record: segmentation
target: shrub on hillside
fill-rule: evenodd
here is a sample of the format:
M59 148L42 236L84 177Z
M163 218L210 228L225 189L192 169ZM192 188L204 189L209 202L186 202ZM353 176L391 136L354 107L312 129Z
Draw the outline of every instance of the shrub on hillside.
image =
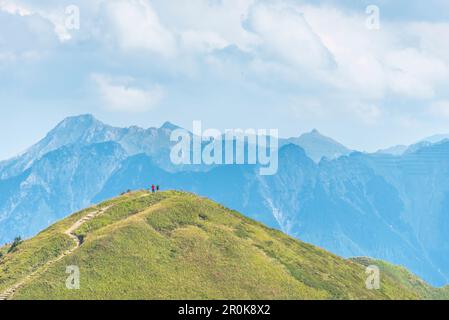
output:
M20 236L18 237L16 237L11 245L11 246L8 251L8 253L10 253L14 252L17 248L22 242L22 240Z

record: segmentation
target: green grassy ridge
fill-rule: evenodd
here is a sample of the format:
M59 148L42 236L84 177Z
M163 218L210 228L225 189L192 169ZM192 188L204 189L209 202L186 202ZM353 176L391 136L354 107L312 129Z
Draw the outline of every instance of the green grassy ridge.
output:
M75 233L78 236L84 236L113 223L122 220L143 210L165 199L169 195L166 193L157 193L150 196L145 193L141 194L136 194L136 196L119 202L119 203L112 201L111 203L107 202L101 206L104 208L110 207L105 213L92 220L87 222L80 227Z
M434 300L445 299L449 299L449 285L441 288L436 288L430 285L420 278L403 267L391 264L387 262L367 257L357 257L349 259L364 266L374 265L378 267L381 273L381 277L385 277L396 283L399 283L403 287L411 291L416 292L421 299L429 299Z
M78 213L63 220L20 245L17 251L6 256L8 268L2 268L4 261L0 261L0 288L5 287L31 270L45 261L63 251L70 242L63 232L84 215L100 208L108 208L105 212L84 224L76 233L84 237L84 244L72 254L59 261L18 290L14 299L421 299L445 296L445 291L433 288L425 284L425 290L407 277L381 273L381 290L369 290L365 288L365 273L366 261L345 260L326 251L292 238L279 231L266 227L210 200L186 193L170 191L153 194L141 191L124 195ZM79 265L81 273L81 290L69 290L65 287L66 269L70 265ZM45 253L30 257L32 250ZM14 260L22 268L12 268ZM39 263L32 262L38 258Z
M0 293L23 278L41 267L50 260L55 258L74 246L73 240L64 233L69 227L84 216L101 208L143 195L139 192L134 194L130 194L107 201L97 206L85 209L68 217L54 224L37 235L30 239L23 241L14 253L7 254L8 249L8 245L3 246L0 251L3 255L0 259Z

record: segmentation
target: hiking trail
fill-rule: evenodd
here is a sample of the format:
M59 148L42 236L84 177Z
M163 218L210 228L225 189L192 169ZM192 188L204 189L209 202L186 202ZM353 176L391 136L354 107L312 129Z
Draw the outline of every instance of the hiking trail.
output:
M81 241L74 233L86 222L91 220L97 216L108 210L111 207L104 207L106 208L99 209L86 215L76 222L68 229L63 233L69 237L76 243L75 247L65 251L57 257L49 261L42 266L26 276L21 280L0 294L0 301L5 300L11 299L15 293L15 292L41 272L45 272L51 266L62 259L71 254L78 249L82 245Z

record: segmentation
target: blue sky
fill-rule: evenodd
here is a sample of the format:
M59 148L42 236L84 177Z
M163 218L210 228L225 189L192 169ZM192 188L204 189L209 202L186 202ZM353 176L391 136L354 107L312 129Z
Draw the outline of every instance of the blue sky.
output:
M11 157L35 142L66 116L91 113L104 122L120 126L158 126L168 120L190 129L193 120L202 120L205 127L224 128L277 128L282 136L295 136L315 128L354 149L373 151L390 145L411 143L429 135L449 132L449 2L441 0L343 1L169 0L104 0L56 1L0 0L0 146L0 159ZM371 30L366 25L368 5L378 5L380 17L380 30ZM73 29L67 23L72 16L65 9L73 3L80 8L80 29Z

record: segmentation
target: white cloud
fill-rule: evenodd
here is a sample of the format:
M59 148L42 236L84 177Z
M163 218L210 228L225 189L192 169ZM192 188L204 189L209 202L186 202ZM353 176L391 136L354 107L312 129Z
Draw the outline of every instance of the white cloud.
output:
M108 110L143 111L155 106L162 99L165 90L170 91L170 105L206 105L212 108L230 99L229 107L217 109L217 117L235 112L247 112L243 118L253 118L250 112L262 107L288 120L294 109L316 127L344 123L345 130L351 130L352 124L367 124L380 127L382 123L392 123L392 119L415 118L419 121L431 121L421 115L446 115L446 104L440 101L449 101L449 22L417 22L402 15L400 19L391 19L393 12L385 13L387 4L381 8L381 28L377 31L368 30L365 25L367 15L363 7L338 5L335 1L320 1L330 5L317 5L310 1L250 0L76 0L81 10L81 30L69 33L64 26L64 8L71 0L0 0L0 11L16 18L27 26L24 33L13 25L6 30L1 19L0 40L9 45L0 46L0 61L16 61L46 53L55 58L54 68L62 70L51 74L56 75L72 72L70 78L49 79L47 72L52 66L40 66L36 61L36 69L26 69L41 72L50 96L52 91L51 81L64 83L64 88L75 88L96 69L105 74L128 74L130 79L97 74L92 77ZM25 79L27 70L21 70L20 77L14 77L15 70L11 67L11 79ZM152 86L147 83L164 83L164 88ZM41 21L41 29L32 20Z
M348 111L348 115L352 113L364 123L368 125L376 125L382 116L382 111L377 105L366 103L360 103L350 106L350 107Z
M263 5L252 6L248 19L249 28L259 36L260 40L260 46L254 49L274 55L268 58L280 59L291 65L300 69L329 69L334 63L331 54L308 24L302 13L291 7L280 5Z
M446 63L435 57L411 48L401 50L396 50L389 53L385 56L385 61L387 68L387 82L393 92L414 98L433 98L435 95L435 91L438 85L443 82L449 80L449 69Z
M135 80L129 77L113 77L101 74L92 74L91 78L96 85L100 96L104 103L104 107L112 111L135 112L142 112L149 111L160 103L165 94L163 88L158 85L143 89L132 85Z
M114 0L107 2L106 7L111 24L120 46L126 50L137 50L142 49L151 51L165 56L172 57L176 54L176 41L172 33L165 27L161 23L157 14L149 4L148 1L140 0Z
M444 27L431 24L417 25L408 22L394 23L383 22L379 31L373 31L365 28L365 21L366 17L362 12L358 14L349 14L343 11L329 7L322 7L308 6L302 8L306 19L312 28L335 58L338 65L338 71L330 75L330 80L336 87L357 95L362 98L380 100L390 93L407 98L420 99L432 98L438 86L442 83L449 81L448 62L449 56L440 54L445 51L439 43L448 43L447 33L443 33ZM420 39L421 47L409 40L414 38ZM418 29L428 31L425 33L414 33ZM429 41L429 35L433 35L435 39Z
M17 15L22 17L33 16L33 15L38 16L50 22L53 26L53 31L62 43L63 42L71 39L71 34L66 28L66 22L67 16L65 12L65 7L61 5L56 6L52 6L50 10L47 6L44 10L38 6L30 4L25 4L22 2L11 0L0 0L0 10L8 13L12 15Z
M437 101L433 103L432 104L429 110L431 115L438 117L442 117L446 119L449 119L449 101Z
M24 7L12 2L4 0L3 0L1 1L0 2L0 11L3 11L13 15L17 15L24 16L31 15L32 13L30 10Z
M218 37L242 50L247 51L250 45L257 41L257 36L246 30L242 27L242 23L245 19L252 5L258 1L254 0L196 0L182 1L153 0L152 5L160 17L164 24L169 25L173 32L180 34L187 32L195 32L201 35L208 34L207 38L213 41L210 43L213 45ZM213 38L209 38L211 34L215 34Z
M3 3L0 7L0 62L12 63L22 61L37 61L53 48L58 45L58 41L52 30L52 26L50 22L38 15L34 14L29 14L18 7L10 6L4 6Z
M407 29L409 33L415 36L419 40L418 45L421 50L441 59L447 61L449 54L449 22L439 22L435 23L425 22L412 22L407 24Z
M198 31L188 30L180 33L182 46L187 52L194 53L209 53L217 49L222 49L231 44L223 38L218 34L213 32L207 31Z

